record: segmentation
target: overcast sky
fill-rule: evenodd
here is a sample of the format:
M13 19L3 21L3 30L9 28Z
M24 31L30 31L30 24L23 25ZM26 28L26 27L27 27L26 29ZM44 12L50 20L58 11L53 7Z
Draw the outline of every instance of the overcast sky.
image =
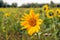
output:
M21 6L22 4L33 3L50 3L50 1L53 1L55 3L60 3L60 0L3 0L3 1L8 3L9 4L13 4L11 3L15 2L19 5L17 6Z

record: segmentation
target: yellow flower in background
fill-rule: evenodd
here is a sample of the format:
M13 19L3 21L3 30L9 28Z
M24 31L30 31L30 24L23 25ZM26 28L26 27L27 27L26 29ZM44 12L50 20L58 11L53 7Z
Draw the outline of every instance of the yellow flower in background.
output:
M24 21L21 21L21 25L23 26L22 29L26 29L27 30L29 35L31 35L35 33L39 32L40 26L42 22L42 19L39 19L39 14L34 14L34 13L33 9L31 9L29 14L26 14L26 12L22 19Z
M44 11L48 11L48 5L44 5L42 9L43 11L44 13Z
M54 10L48 10L46 14L46 15L48 18L52 18L56 16L56 13L55 15Z
M6 14L3 16L8 17L10 16L10 13L4 13Z
M56 13L59 18L60 16L60 9L56 9Z

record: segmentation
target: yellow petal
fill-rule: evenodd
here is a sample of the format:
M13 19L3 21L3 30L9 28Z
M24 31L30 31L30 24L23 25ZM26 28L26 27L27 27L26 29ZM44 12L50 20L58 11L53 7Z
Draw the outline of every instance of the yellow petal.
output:
M23 29L27 29L27 30L31 28L29 25L27 25L21 28L23 31Z
M25 13L24 12L24 16L30 17L29 16L29 15Z
M20 19L23 20L29 20L30 19L30 15L29 15L25 13L24 12L24 16Z
M22 27L21 30L28 28L26 27Z
M35 17L34 12L32 8L30 11L30 17L34 17L34 15Z
M38 34L39 31L36 27L36 31Z
M35 19L38 19L40 15L38 12L35 16Z
M40 26L38 25L37 24L34 28L36 32L39 32Z
M35 31L32 27L28 32L29 35L31 35L35 33Z
M19 24L24 26L29 24L28 23L27 21L26 21L20 22L22 24Z
M38 25L42 23L44 21L42 19L38 19L37 22Z

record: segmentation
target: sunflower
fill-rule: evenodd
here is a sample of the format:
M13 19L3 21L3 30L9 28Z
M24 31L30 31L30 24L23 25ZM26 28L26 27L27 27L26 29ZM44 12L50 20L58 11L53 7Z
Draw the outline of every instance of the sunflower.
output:
M52 18L56 16L56 13L55 15L54 10L48 10L46 14L46 15L48 18Z
M39 19L39 14L34 14L34 13L33 9L31 9L29 14L27 14L25 13L23 17L20 19L22 19L21 24L23 26L22 29L26 29L29 35L31 35L35 33L39 32L40 26L43 21L42 19Z
M10 13L4 13L6 14L3 16L8 17L10 16Z
M60 16L60 9L56 9L56 13L59 18Z
M44 13L44 11L48 11L48 5L44 5L42 9L43 11Z

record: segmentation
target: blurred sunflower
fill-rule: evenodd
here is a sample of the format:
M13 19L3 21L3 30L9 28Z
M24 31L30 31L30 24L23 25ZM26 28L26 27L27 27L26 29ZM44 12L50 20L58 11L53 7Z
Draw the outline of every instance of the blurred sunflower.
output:
M57 9L56 12L57 16L60 17L60 9Z
M6 14L3 16L8 17L10 16L10 13L4 13Z
M56 13L55 15L54 10L48 10L46 14L46 15L48 18L52 18L56 16Z
M34 14L34 13L33 9L31 9L29 14L26 14L26 12L22 19L24 21L21 21L21 25L25 27L22 27L22 29L26 29L29 35L31 35L35 33L39 32L40 26L39 25L44 21L41 19L39 19L39 12L38 14Z
M42 9L43 11L44 13L44 11L48 11L48 5L44 5Z

